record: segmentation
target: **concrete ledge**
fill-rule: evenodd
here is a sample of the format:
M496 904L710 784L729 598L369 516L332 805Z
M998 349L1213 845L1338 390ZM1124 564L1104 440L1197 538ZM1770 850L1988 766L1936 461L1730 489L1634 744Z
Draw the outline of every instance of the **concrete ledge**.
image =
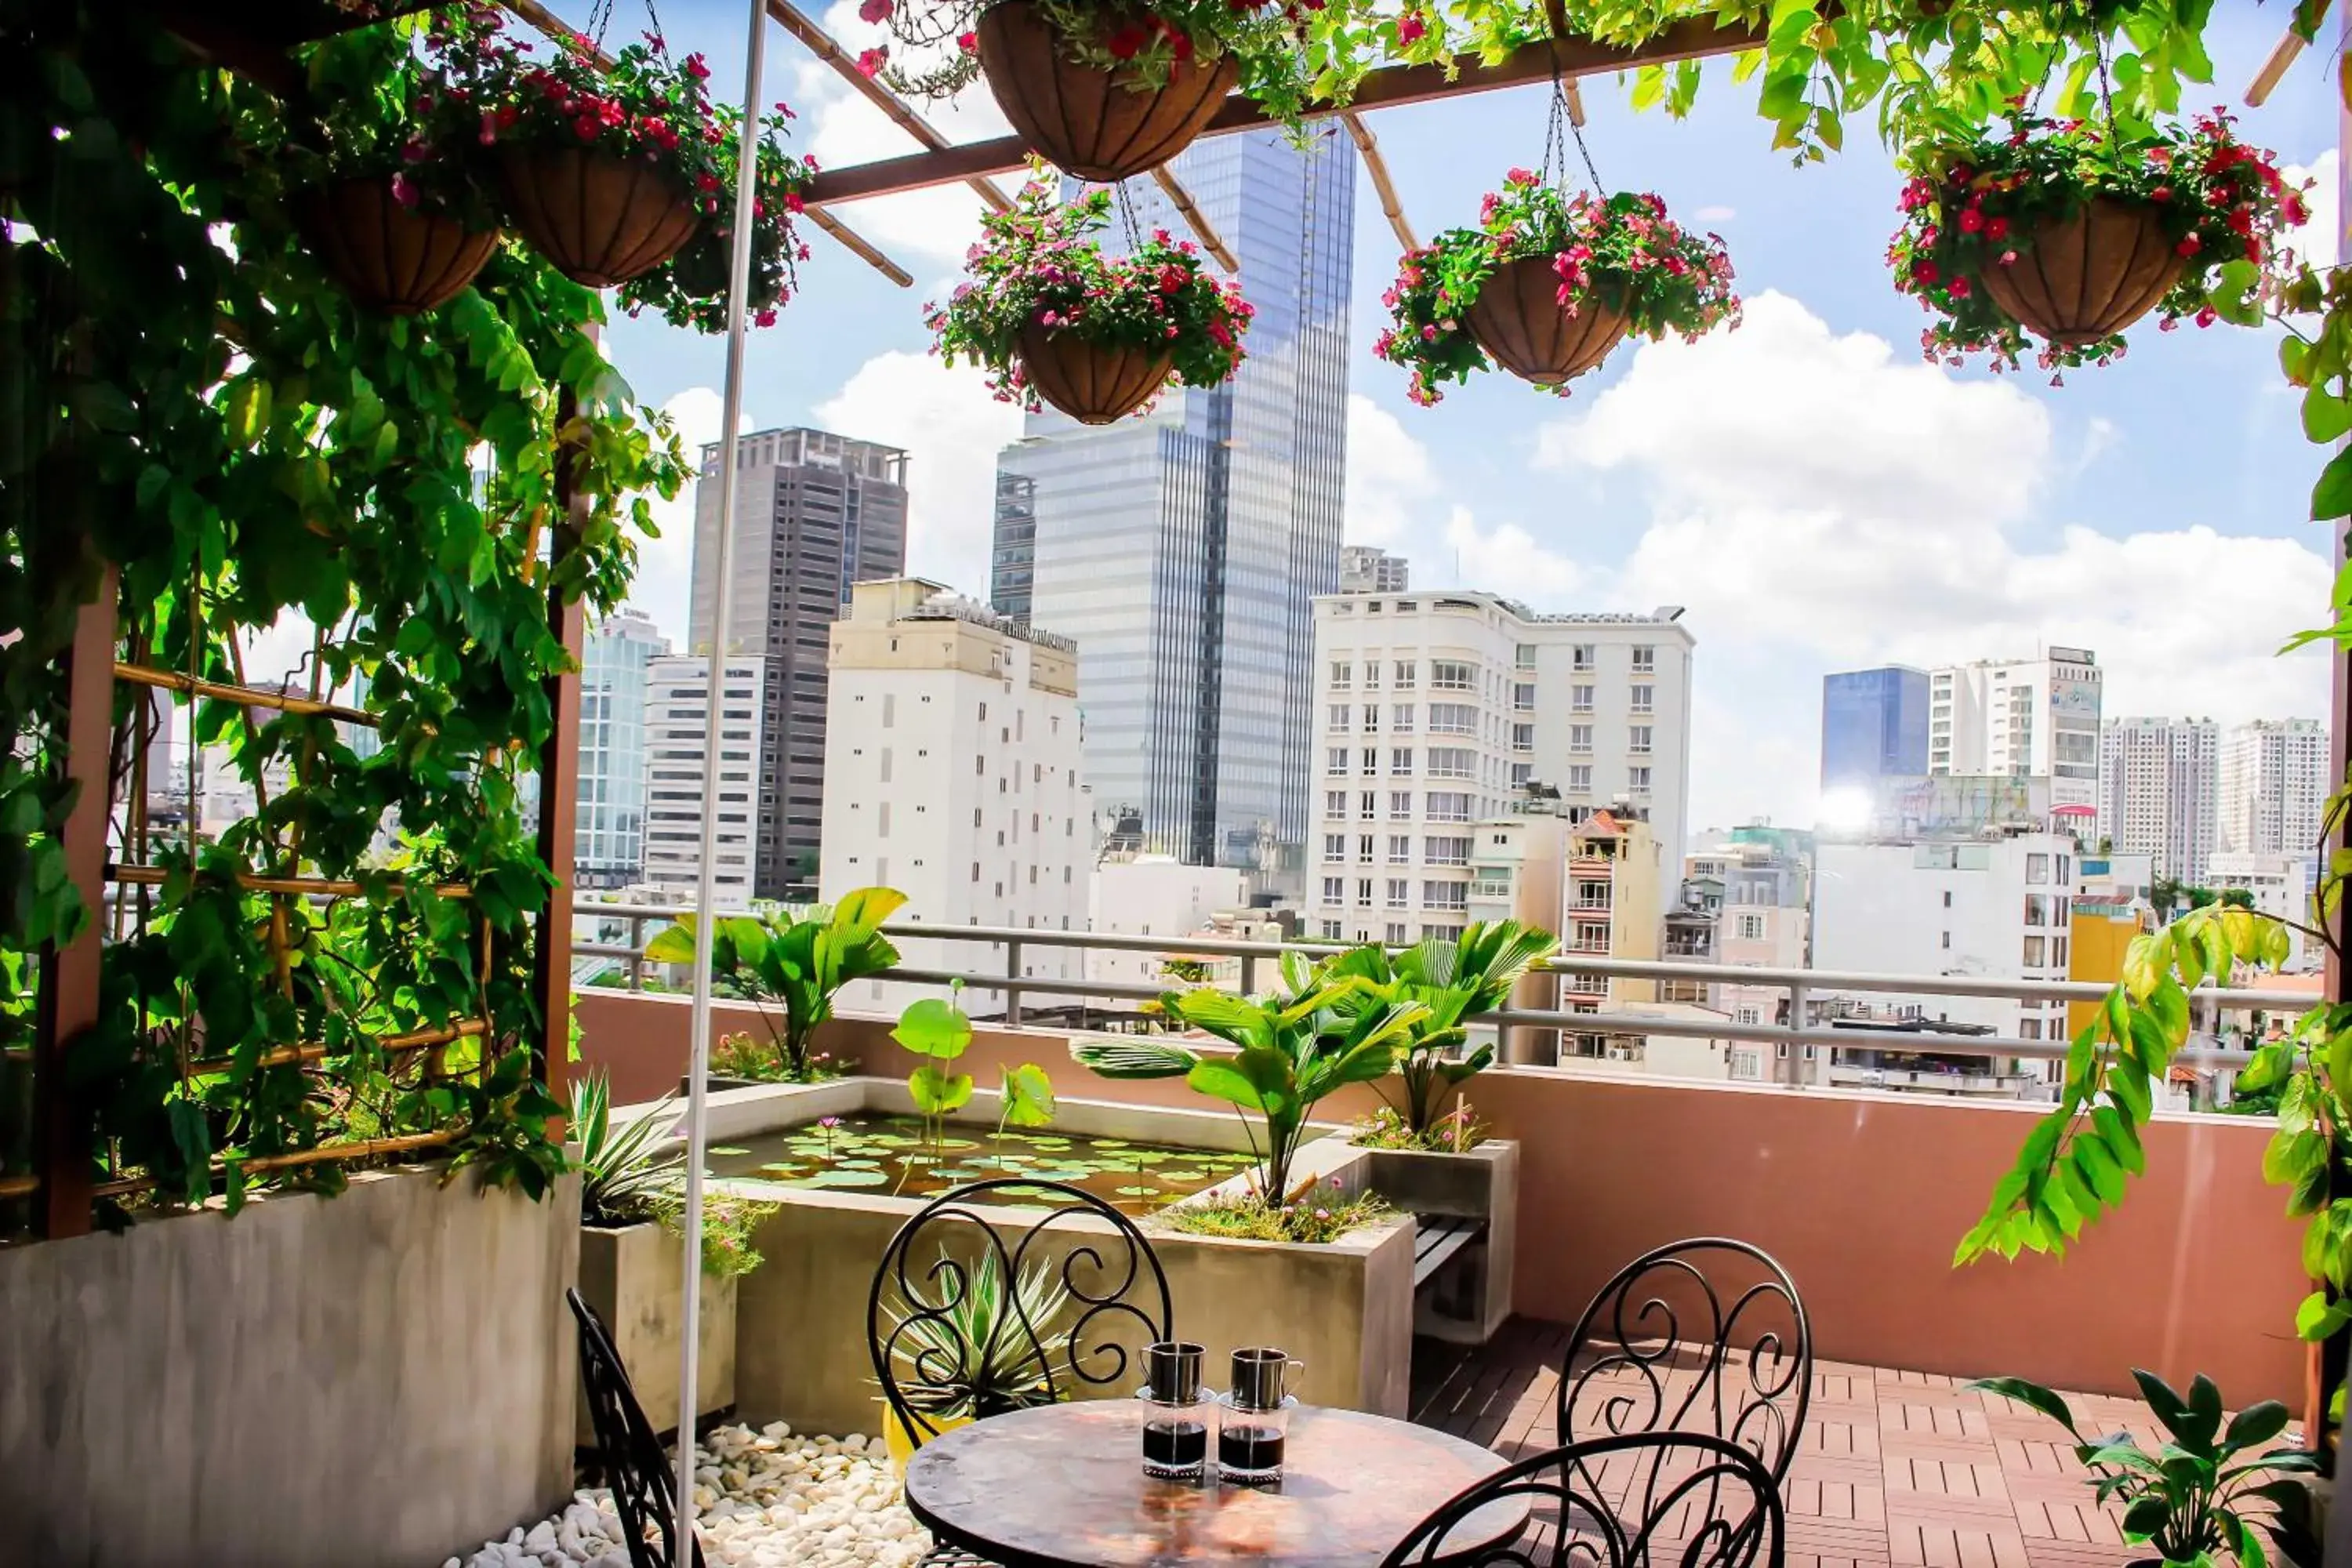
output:
M645 1414L656 1433L667 1434L679 1426L678 1377L681 1361L684 1279L684 1240L661 1225L649 1223L615 1229L582 1226L579 1279L582 1294L605 1322ZM697 1415L710 1414L736 1404L737 1278L719 1278L706 1271L702 1281L698 1338ZM585 1399L578 1400L573 1439L584 1447L597 1441Z
M146 1222L120 1236L100 1235L0 1251L0 1562L53 1568L183 1568L194 1563L254 1568L417 1568L465 1552L558 1506L571 1491L576 1340L562 1295L575 1275L579 1229L577 1177L566 1177L543 1204L411 1168L355 1173L342 1196L264 1195L232 1220L216 1210Z
M1440 1276L1438 1290L1415 1302L1414 1332L1459 1342L1482 1343L1498 1331L1510 1314L1515 1271L1519 1152L1516 1141L1490 1138L1465 1152L1450 1152L1405 1150L1366 1150L1370 1186L1394 1205L1413 1214L1468 1216L1486 1220L1486 1234ZM1444 1289L1456 1269L1467 1271L1469 1288L1457 1303Z

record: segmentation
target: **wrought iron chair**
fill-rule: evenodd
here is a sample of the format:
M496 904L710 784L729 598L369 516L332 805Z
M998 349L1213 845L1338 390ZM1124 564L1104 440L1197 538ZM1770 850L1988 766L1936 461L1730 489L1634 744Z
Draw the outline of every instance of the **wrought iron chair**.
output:
M1662 1246L1624 1267L1596 1296L1570 1336L1556 1404L1559 1441L1655 1432L1710 1434L1755 1453L1776 1484L1784 1479L1801 1436L1811 1389L1813 1352L1806 1310L1787 1272L1769 1256L1743 1241L1701 1237Z
M1071 1185L1034 1178L1007 1176L968 1184L935 1196L894 1235L875 1274L868 1300L868 1345L872 1364L890 1410L918 1445L939 1434L948 1417L980 1419L1069 1397L1082 1387L1118 1387L1131 1380L1140 1345L1172 1338L1172 1304L1161 1264L1134 1222L1105 1201ZM944 1544L924 1560L925 1568L992 1568L985 1560ZM988 1216L989 1205L1034 1208L1042 1202L1046 1212L1008 1225Z
M1456 1568L1785 1568L1785 1521L1777 1481L1748 1447L1710 1436L1685 1432L1652 1432L1596 1439L1530 1456L1464 1490L1426 1518L1384 1561L1383 1568L1407 1568L1441 1562ZM1530 1522L1514 1534L1504 1521L1484 1510L1523 1501L1534 1510Z
M674 1479L664 1449L635 1394L626 1372L601 1318L575 1289L567 1289L566 1299L579 1326L581 1370L603 1469L610 1487L633 1568L703 1568L704 1559L697 1539L684 1556L678 1551L679 1522L675 1504ZM690 1426L681 1432L681 1441L691 1441Z

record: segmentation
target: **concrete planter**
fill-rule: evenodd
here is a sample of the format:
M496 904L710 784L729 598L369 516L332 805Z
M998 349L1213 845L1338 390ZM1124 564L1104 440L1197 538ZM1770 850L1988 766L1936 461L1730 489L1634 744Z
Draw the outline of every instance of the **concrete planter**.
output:
M1513 1140L1488 1139L1462 1152L1365 1149L1368 1185L1394 1206L1417 1215L1469 1216L1486 1220L1486 1230L1417 1302L1412 1332L1457 1342L1484 1343L1510 1314L1514 1279L1519 1147Z
M573 1279L579 1235L577 1176L566 1175L541 1204L429 1167L355 1173L342 1195L263 1194L233 1219L215 1209L142 1222L127 1231L0 1249L0 1563L153 1568L210 1563L248 1568L410 1568L444 1560L562 1505L571 1495L576 1336L562 1294Z
M678 1375L682 1347L683 1241L659 1224L649 1223L616 1229L582 1226L580 1235L579 1289L606 1323L645 1413L656 1432L667 1434L679 1426ZM697 1415L724 1409L735 1405L739 1279L716 1277L706 1270L701 1285ZM575 1442L588 1447L596 1442L585 1400L581 1400L575 1426Z

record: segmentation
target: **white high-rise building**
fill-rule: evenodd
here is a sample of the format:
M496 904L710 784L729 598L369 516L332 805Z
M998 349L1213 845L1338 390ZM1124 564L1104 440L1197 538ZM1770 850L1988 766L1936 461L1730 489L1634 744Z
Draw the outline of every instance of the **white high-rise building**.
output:
M2231 728L2221 741L2220 759L2220 847L2256 855L2306 857L2317 852L2325 804L2330 792L2328 736L2326 726L2315 720L2262 721Z
M583 663L574 863L582 887L619 888L639 880L643 875L648 761L646 729L649 668L654 659L669 653L670 645L649 618L625 606L588 632Z
M2216 892L2241 889L2251 895L2255 910L2288 923L2289 955L2283 967L2291 973L2318 968L2325 949L2307 945L2302 928L2315 924L2312 899L2317 882L2318 857L2221 850L2212 856L2206 881Z
M1373 546L1344 545L1341 550L1339 592L1359 594L1407 592L1410 586L1409 564L1406 559Z
M714 885L715 908L742 910L751 902L755 869L754 797L761 739L761 687L767 671L761 658L740 657L726 660L719 721L713 726L707 710L709 659L693 656L663 656L647 661L646 712L646 798L643 880L660 896L691 903L698 895L700 865L700 822L709 734L715 728L720 740Z
M1685 826L1693 638L1672 606L1649 615L1538 615L1496 595L1454 590L1418 594L1326 595L1315 600L1316 784L1305 905L1310 934L1397 942L1457 933L1468 919L1475 825L1509 815L1534 784L1549 787L1570 825L1622 801L1649 823L1646 874L1659 881L1646 906L1660 920L1665 878L1660 846L1675 846L1676 873Z
M1929 773L1948 775L1991 775L2049 779L2051 806L2060 812L2096 807L2102 675L2091 650L2053 647L2036 659L1980 661L1929 670Z
M2115 852L2150 855L2158 876L2192 883L2203 883L2212 854L2220 785L2218 726L2211 721L2138 717L2110 721L2101 730L2098 837L2111 840Z
M908 923L1082 931L1087 929L1092 859L1091 802L1084 786L1076 651L1072 640L1024 626L928 580L899 578L856 584L849 614L832 628L820 890L828 902L863 886L889 886L908 896L898 919ZM1002 946L968 942L899 940L905 967L1000 973L1006 958ZM1048 980L1082 977L1080 950L1031 945L1021 954L1022 973ZM873 982L867 999L894 1005L942 989ZM1035 999L1041 1006L1069 999L1049 994Z

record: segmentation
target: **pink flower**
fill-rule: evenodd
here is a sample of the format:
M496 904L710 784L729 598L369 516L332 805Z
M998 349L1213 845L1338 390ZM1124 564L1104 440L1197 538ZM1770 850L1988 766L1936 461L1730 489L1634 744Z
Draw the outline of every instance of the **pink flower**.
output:
M887 46L866 48L861 52L856 60L856 68L862 75L870 79L876 76L887 62L888 56Z
M391 184L391 192L396 202L404 206L414 208L419 205L419 194L414 183L405 173L394 174Z
M860 20L870 24L882 22L888 18L895 9L894 0L863 0L859 12Z

